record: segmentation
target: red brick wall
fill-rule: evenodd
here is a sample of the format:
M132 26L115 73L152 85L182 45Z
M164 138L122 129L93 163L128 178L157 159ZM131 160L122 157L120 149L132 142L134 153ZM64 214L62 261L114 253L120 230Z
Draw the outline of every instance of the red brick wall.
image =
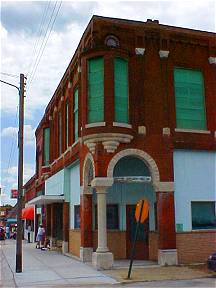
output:
M176 233L177 242L178 260L180 264L191 263L195 263L206 262L206 261L208 257L212 252L216 252L216 231L198 231L194 232Z

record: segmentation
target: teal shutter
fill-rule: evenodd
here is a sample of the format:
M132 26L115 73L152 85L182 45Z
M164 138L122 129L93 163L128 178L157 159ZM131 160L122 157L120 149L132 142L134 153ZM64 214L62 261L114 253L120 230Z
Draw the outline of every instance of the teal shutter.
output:
M179 68L175 68L174 73L175 98L176 104L176 124L177 128L205 130L206 128L205 100L204 93L204 87L203 76L201 71L186 69Z
M74 95L74 142L78 140L78 89L76 89Z
M59 112L58 117L58 121L59 135L59 157L62 153L62 119L61 112Z
M88 63L88 123L91 123L104 121L104 64L103 57L97 57L99 58L94 58L89 60Z
M66 105L65 110L66 108L65 113L65 122L66 128L65 126L66 136L66 147L70 146L69 145L69 106L67 101Z
M114 61L114 84L115 104L115 121L117 122L124 123L128 123L128 63L126 60L119 58L115 58Z
M50 158L49 160L50 154L50 128L45 128L44 131L44 165L46 166L50 165L49 164Z

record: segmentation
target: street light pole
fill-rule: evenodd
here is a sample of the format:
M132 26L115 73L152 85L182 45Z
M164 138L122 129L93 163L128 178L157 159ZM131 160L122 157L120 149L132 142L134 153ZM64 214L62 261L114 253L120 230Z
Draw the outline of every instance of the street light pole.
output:
M19 122L18 143L19 152L18 167L18 188L17 209L17 229L16 250L16 273L18 273L22 272L22 236L23 232L22 217L22 208L23 186L23 144L24 112L24 74L20 74L20 79L19 100Z
M23 185L23 144L24 112L24 93L25 79L24 74L20 74L20 87L18 87L8 82L1 80L0 81L1 82L8 85L18 89L19 93L19 122L18 143L19 150L18 169L18 186L17 207L17 227L16 248L16 273L18 273L22 272L22 235L23 231L22 222L22 207Z

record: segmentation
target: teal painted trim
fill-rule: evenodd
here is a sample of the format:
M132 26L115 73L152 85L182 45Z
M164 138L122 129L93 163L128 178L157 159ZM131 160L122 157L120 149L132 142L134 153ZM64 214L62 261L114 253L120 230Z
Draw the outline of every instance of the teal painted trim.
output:
M179 128L190 129L205 130L207 129L206 122L205 96L204 89L204 82L202 72L198 70L187 69L179 68L175 68L174 71L175 101L176 105L176 127Z
M103 57L96 57L98 58L93 58L88 60L88 123L103 122L104 120L104 61Z
M43 154L44 160L44 165L47 166L49 165L50 157L50 128L46 128L43 130L44 134L44 151L43 149L44 156Z
M129 62L124 59L120 58L115 58L114 61L114 80L115 110L115 122L126 123L128 123L128 111L129 107L128 102L128 63Z

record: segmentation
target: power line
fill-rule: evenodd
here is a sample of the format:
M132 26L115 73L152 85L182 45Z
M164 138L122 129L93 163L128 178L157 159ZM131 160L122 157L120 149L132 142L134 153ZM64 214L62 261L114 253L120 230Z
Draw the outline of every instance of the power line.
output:
M29 67L28 71L27 76L31 70L33 63L34 58L35 58L39 43L40 42L43 29L44 23L45 25L45 20L47 16L48 11L51 1L49 1L46 5L42 16L40 24L38 28L38 30L36 34L37 35L39 34L38 38L35 40L32 56L32 60L30 65L29 66Z
M47 38L43 38L45 39L44 40L39 51L37 59L36 59L34 71L32 72L31 79L29 81L29 86L28 86L29 88L34 78L37 68L39 64L44 51L48 41L54 25L60 9L62 4L62 0L60 3L57 10L56 14L53 17L55 11L56 6L57 4L57 0L53 9L52 14L49 21L45 35L45 37L47 36ZM50 25L51 22L51 28L50 29L48 35L47 34ZM53 22L52 19L54 17Z
M20 77L17 75L7 73L3 72L0 72L0 74L11 77L18 78Z
M15 149L15 141L16 139L15 134L15 130L12 137L13 137L11 144L11 147L9 157L7 168L7 174L9 174L9 170L11 163L12 155L14 155ZM20 106L17 106L16 114L14 124L15 128L16 127L18 123L17 124L18 116L18 107Z

